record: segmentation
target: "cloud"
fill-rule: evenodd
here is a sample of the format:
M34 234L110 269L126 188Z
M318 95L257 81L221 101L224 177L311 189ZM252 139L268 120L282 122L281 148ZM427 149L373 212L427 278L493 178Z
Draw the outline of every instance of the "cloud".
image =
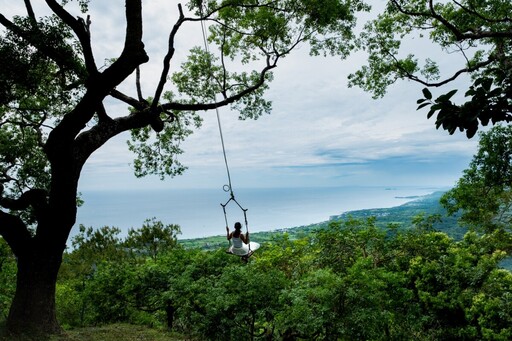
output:
M360 89L347 87L347 75L357 69L364 61L364 55L358 53L345 60L332 57L311 57L307 47L302 47L283 60L274 73L275 77L266 96L273 101L273 112L256 120L239 121L238 113L220 107L220 115L229 165L234 179L244 186L250 187L352 184L374 184L423 182L445 184L456 180L476 149L477 139L467 140L463 134L457 133L453 136L435 129L434 120L426 120L427 109L416 111L416 99L421 97L421 86L408 82L400 82L390 87L386 98L375 100ZM163 184L167 186L210 187L225 183L225 168L215 111L202 112L203 126L180 145L186 152L179 158L190 168L185 175ZM163 186L154 178L136 180L132 174L131 163L133 158L125 144L129 134L123 134L110 141L93 155L84 168L81 187L98 187ZM151 61L141 66L144 96L152 96L160 76L162 60L167 51L168 35L178 17L177 2L145 0L144 4L144 41ZM123 46L125 26L123 0L91 2L92 42L98 64L102 66L104 59L118 56ZM172 62L172 70L176 71L192 45L202 45L200 28L187 25L177 37L175 57ZM107 109L113 116L126 115L127 105L108 100ZM135 82L132 75L119 89L135 97ZM414 43L428 55L429 45ZM11 12L20 8L9 2L8 8Z
M375 100L359 89L346 88L346 72L358 66L354 60L341 61L335 58L311 58L304 52L287 59L291 62L276 72L276 76L268 95L273 100L273 113L254 121L240 121L236 119L237 114L221 108L221 117L229 164L245 186L287 185L373 184L425 182L431 184L453 184L466 166L476 149L477 139L469 140L462 134L449 135L446 131L435 129L434 120L426 120L426 111L416 111L416 99L421 96L421 86L405 82L392 86L386 98ZM192 169L209 167L214 168L223 164L220 141L215 114L210 112L205 114L205 125L184 143L185 153L183 159Z

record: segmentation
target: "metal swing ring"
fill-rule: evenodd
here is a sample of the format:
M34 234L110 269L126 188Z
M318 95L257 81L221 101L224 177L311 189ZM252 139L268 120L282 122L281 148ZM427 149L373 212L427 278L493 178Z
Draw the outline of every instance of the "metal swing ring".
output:
M231 190L231 189L230 185L226 184L223 186L223 190L226 192L230 192Z

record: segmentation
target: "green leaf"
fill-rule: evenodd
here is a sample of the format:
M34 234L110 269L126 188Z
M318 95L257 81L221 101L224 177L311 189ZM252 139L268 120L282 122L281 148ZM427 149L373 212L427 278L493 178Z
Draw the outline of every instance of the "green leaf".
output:
M453 89L455 90L452 90L446 94L444 95L446 100L452 99L450 98L454 96L453 95L459 90Z
M473 137L476 133L478 129L478 126L474 126L472 127L471 127L466 130L466 135L468 139L469 137L469 139Z
M424 103L420 105L417 107L417 111L418 110L426 106L430 105L430 103Z
M424 88L422 91L424 96L425 96L426 99L431 100L432 98L432 94L429 90L428 88Z

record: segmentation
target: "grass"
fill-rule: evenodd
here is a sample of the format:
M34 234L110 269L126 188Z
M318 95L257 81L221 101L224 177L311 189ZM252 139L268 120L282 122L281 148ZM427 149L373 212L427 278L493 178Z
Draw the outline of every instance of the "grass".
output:
M80 328L66 331L61 335L49 337L44 341L175 341L194 340L178 334L150 328L146 327L127 324L114 324L104 326ZM43 341L40 337L33 338L29 336L14 338L11 336L0 336L0 341Z

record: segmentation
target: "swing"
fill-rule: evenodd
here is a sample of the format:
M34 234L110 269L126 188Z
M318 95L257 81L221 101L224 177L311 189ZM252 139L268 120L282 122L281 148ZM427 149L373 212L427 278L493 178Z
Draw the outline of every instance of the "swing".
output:
M226 226L229 230L229 225L227 217L226 207L230 202L234 202L243 212L246 231L246 236L249 236L249 233L247 217L247 210L241 206L235 198L232 186L229 168L226 153L218 107L215 107L223 154L228 178L228 183L223 188L225 192L230 192L230 197L224 204L220 204L223 209ZM240 247L234 245L229 238L229 247L227 253L241 257L242 261L247 261L249 257L253 254L255 250L259 248L261 244L254 242L250 242L246 244L242 242ZM209 54L209 50L206 29L203 21L201 21L201 26L205 50ZM215 96L213 101L216 101Z
M242 258L242 260L247 261L250 256L260 247L260 244L255 242L250 242L250 241L246 244L242 242L238 245L231 241L231 238L228 238L229 242L229 247L226 253L238 256ZM247 209L243 208L234 197L234 194L229 185L225 185L224 188L225 191L230 191L230 197L227 202L221 205L223 209L224 215L227 231L229 231L229 226L227 216L226 207L232 200L243 211L244 215L244 219L246 231L246 238L250 239L249 238L249 233L247 217ZM228 171L228 178L229 176L229 169Z

